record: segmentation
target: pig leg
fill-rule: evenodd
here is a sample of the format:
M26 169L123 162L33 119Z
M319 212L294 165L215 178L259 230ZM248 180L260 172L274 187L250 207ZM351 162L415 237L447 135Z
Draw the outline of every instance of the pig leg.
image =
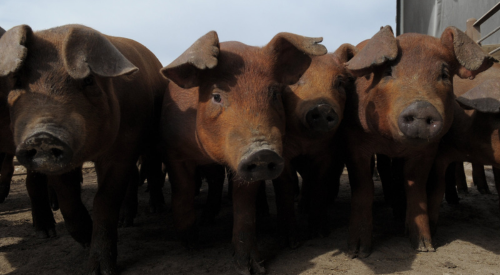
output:
M370 161L371 155L361 155L351 154L350 159L346 162L351 189L351 212L349 226L348 251L348 255L353 258L357 257L362 258L368 257L371 253L372 243L373 217L372 212L372 208L374 192L374 185L370 168Z
M10 154L5 153L4 156L3 160L1 164L0 179L0 203L3 203L5 199L8 195L9 194L12 177L14 172L13 159L14 156Z
M295 186L298 180L296 172L291 165L289 161L286 161L283 171L279 177L273 180L274 191L275 190L279 235L284 237L290 248L297 248L300 244L297 235L297 228L295 216Z
M500 169L493 167L493 171L495 183L495 185L497 192L497 194L500 198ZM500 205L500 199L499 201L499 207Z
M166 207L166 205L162 189L164 185L166 176L166 171L163 171L161 158L158 156L151 156L147 158L147 164L148 168L146 177L148 182L149 196L150 194L149 203L149 209L150 213L160 213L164 211Z
M48 187L48 191L50 204L53 211L55 211L59 210L59 204L56 192L53 187L49 186Z
M36 236L39 238L47 238L56 236L55 226L55 222L48 197L47 176L43 174L27 171L26 186L31 202L33 225L35 228Z
M237 179L233 179L233 214L234 218L233 227L233 234L232 241L235 252L234 253L234 262L236 270L238 274L251 275L250 271L252 270L254 274L265 274L265 269L262 265L257 246L255 221L256 217L256 207L255 205L257 193L261 182L248 183Z
M201 218L201 222L205 224L212 223L220 211L221 207L223 187L225 179L225 167L221 165L210 165L203 167L203 173L206 177L208 185L208 192L207 201L203 212Z
M391 162L391 158L385 155L380 154L376 154L377 164L377 168L382 185L383 189L384 197L386 203L391 204L392 200L390 191L392 184Z
M92 220L86 208L81 201L81 166L71 171L62 175L48 176L49 185L55 192L57 196L61 212L64 218L66 228L70 234L74 239L85 247L90 245L92 233Z
M428 183L427 187L428 201L428 212L430 230L433 237L436 233L440 207L449 182L453 183L453 188L455 188L454 181L456 171L455 170L457 166L453 163L449 164L444 161L440 161L436 160L433 165L432 169L429 175Z
M135 168L131 168L130 175L128 179L128 183L127 190L125 197L122 203L119 219L119 227L128 227L133 226L134 218L136 217L138 205L138 188L140 180L140 176L136 166L133 167Z
M445 183L445 198L448 203L454 205L458 204L460 199L459 199L456 187L458 180L458 175L457 171L460 167L461 166L463 171L463 164L462 162L459 162L455 163L451 163L446 170L445 175L446 175L444 179Z
M458 162L453 165L456 165L456 184L458 193L462 194L466 194L468 193L468 189L465 172L463 164L463 162Z
M267 200L266 187L266 182L262 181L259 188L256 199L256 211L257 219L262 218L268 217L270 216L269 205Z
M491 192L489 189L486 178L485 174L484 165L483 165L479 163L472 163L472 171L474 184L477 186L477 190L482 194L491 194Z
M97 162L95 166L98 179L98 189L94 199L92 215L93 224L92 237L88 266L92 274L117 274L116 266L117 252L117 230L121 205L126 192L130 177L137 179L137 169L135 163L135 158L131 158L127 163L126 158L117 158L123 160L119 162L106 160Z
M191 248L197 245L198 239L198 232L196 224L196 211L194 206L194 202L196 191L196 182L197 174L195 165L187 162L179 162L171 161L168 169L172 192L172 207L174 223L176 229L179 234L182 241L186 247Z
M422 252L435 251L432 242L429 224L429 219L427 209L427 191L426 191L428 176L434 160L434 155L431 157L411 158L405 160L405 165L404 169L406 188L407 205L406 224L412 246L417 250Z

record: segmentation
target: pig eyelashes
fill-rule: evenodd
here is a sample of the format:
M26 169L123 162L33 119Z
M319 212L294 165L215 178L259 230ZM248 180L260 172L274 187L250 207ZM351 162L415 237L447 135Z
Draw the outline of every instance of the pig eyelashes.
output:
M443 64L442 67L440 77L439 75L440 80L445 81L450 80L450 75L448 66L445 64Z

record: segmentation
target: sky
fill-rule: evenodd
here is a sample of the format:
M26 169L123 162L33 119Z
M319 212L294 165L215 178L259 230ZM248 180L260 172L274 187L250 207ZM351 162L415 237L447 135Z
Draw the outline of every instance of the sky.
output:
M353 0L349 1L329 0L212 0L208 1L196 0L121 0L88 0L84 1L66 0L0 0L0 27L7 30L18 25L27 24L35 31L73 23L86 25L108 35L125 37L136 40L150 49L165 67L181 54L196 40L209 31L216 30L220 41L239 41L252 46L265 46L278 32L289 32L311 37L324 37L323 43L331 53L344 43L356 44L373 36L382 26L391 25L395 31L396 0Z

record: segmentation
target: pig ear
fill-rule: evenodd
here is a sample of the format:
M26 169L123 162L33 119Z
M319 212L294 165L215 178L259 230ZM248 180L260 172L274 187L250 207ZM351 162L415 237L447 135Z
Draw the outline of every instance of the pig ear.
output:
M398 50L397 41L390 26L385 26L367 42L367 44L348 62L346 64L347 69L351 71L356 76L360 76L365 75L373 71L374 68L385 63L385 62L395 60L398 55Z
M338 60L342 65L350 60L357 54L357 50L356 47L348 43L344 43L346 44L342 44L334 53L334 56L336 56Z
M21 68L22 64L25 59L27 55L28 50L25 45L28 37L32 35L32 31L30 27L26 25L21 25L13 28L3 34L0 39L0 77L6 76L17 71Z
M466 109L474 109L480 112L487 113L500 113L500 81L499 77L494 79L489 79L476 86L462 95L456 99L459 104Z
M199 39L180 56L167 66L161 69L160 71L164 76L172 81L179 86L186 89L199 86L200 82L200 71L214 68L218 63L218 58L220 48L218 36L215 31L210 31Z
M75 79L82 79L86 77L91 73L104 77L115 77L136 72L139 69L131 63L105 36L93 29L81 26L73 26L69 31L63 43L62 51L63 61L66 69L70 76Z
M0 38L6 31L2 28L0 27Z
M453 52L459 64L457 73L460 78L474 77L477 74L489 68L493 63L495 59L491 56L482 50L480 46L476 43L464 33L455 27L447 27L444 31L441 37L441 43L446 47Z
M276 35L263 49L266 52L272 56L274 76L280 83L289 84L293 84L297 82L302 74L307 70L311 62L310 56L316 56L323 55L327 53L326 47L318 43L322 42L323 38L314 38L306 37L290 33L283 32Z

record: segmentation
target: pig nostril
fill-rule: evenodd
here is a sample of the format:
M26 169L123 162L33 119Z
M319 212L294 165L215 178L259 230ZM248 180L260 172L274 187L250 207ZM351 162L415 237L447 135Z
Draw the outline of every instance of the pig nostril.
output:
M55 148L53 148L52 147L51 152L56 158L58 158L63 155L63 151L59 149Z
M274 163L269 163L268 166L269 171L270 170L274 170L276 168L276 164Z
M30 150L26 153L26 157L28 158L32 158L37 154L37 150L36 149L32 149Z
M412 116L406 116L404 119L406 123L410 123L414 121L414 117Z
M255 164L250 164L252 165L248 165L247 168L248 171L251 172L254 170L256 170L254 169L258 166Z
M320 118L320 115L318 114L313 114L312 117L313 120L316 120Z
M430 118L429 118L426 120L427 124L431 125L434 121Z
M329 116L325 119L329 122L335 121L334 120L334 118L330 116Z

